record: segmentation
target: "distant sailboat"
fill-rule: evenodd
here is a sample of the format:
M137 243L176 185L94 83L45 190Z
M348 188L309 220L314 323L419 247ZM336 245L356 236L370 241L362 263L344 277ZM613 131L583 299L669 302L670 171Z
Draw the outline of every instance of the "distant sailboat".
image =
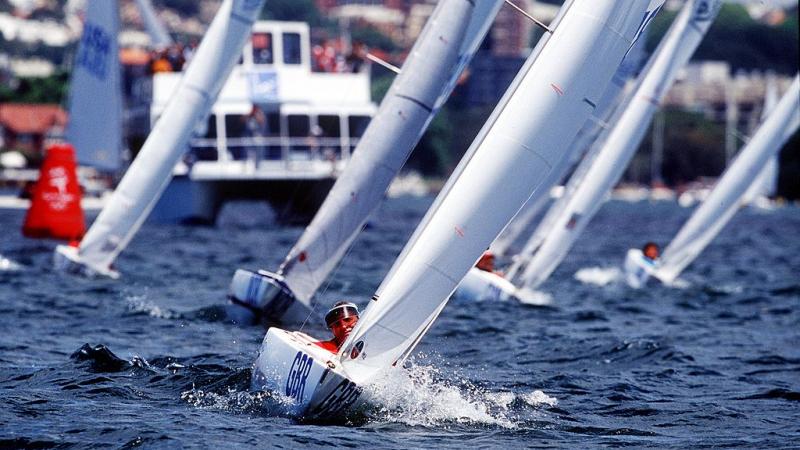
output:
M574 1L539 56L528 60L432 206L386 277L360 320L336 355L315 346L313 339L302 333L292 333L273 327L267 333L253 371L252 387L277 389L293 402L297 414L309 417L327 417L340 415L359 401L362 385L374 379L383 371L402 363L436 319L459 282L511 218L531 196L544 195L536 189L563 157L566 147L591 113L624 55L660 6L661 2L606 0Z
M688 265L692 263L729 221L742 205L741 199L767 163L796 131L800 125L800 76L796 76L788 90L773 111L725 172L708 197L696 210L670 243L659 260L645 265L636 263L638 257L637 250L629 251L626 263L627 276L631 285L635 287L643 285L651 274L667 284L672 283Z
M82 37L79 43L71 77L69 101L69 120L66 133L68 142L76 149L78 164L93 167L104 172L115 172L120 169L122 162L122 102L121 71L117 38L119 30L119 18L118 1L88 1Z
M373 211L381 201L392 179L396 176L439 108L448 97L461 73L483 40L502 1L441 0L437 6L382 103L379 111L366 130L344 172L338 179L312 221L285 259L278 272L237 270L231 283L229 296L234 303L248 307L257 315L263 315L268 321L300 322L307 318L311 310L311 298L339 263Z
M532 290L546 280L566 255L571 247L603 203L604 198L620 178L647 130L647 126L682 66L686 64L715 18L720 6L720 0L693 0L686 3L643 72L643 78L631 98L628 105L594 159L588 159L581 163L586 169L579 168L568 183L566 195L562 201L564 206L554 221L544 240L537 246L536 251L515 280L523 290ZM584 169L586 174L576 178Z
M56 267L69 272L118 278L119 274L110 266L139 229L171 178L173 168L186 149L187 142L196 124L205 119L222 86L239 58L244 44L265 0L225 0L209 28L171 101L151 132L138 155L129 168L105 207L90 228L78 247L58 246L54 258ZM107 2L90 2L94 4Z

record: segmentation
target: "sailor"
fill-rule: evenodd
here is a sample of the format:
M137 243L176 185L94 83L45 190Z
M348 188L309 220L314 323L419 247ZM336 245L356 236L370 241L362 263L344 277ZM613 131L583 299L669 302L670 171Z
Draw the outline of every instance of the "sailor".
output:
M325 316L325 320L328 327L333 333L333 339L326 341L320 341L315 343L319 346L336 354L339 349L355 326L359 319L359 312L357 306L351 302L341 301L333 305Z
M647 242L642 248L642 253L645 258L651 262L657 261L660 252L659 247L656 243L652 242Z
M482 255L478 261L475 266L477 269L481 270L495 274L499 276L503 276L503 273L495 270L495 259L494 255L490 250L486 250Z

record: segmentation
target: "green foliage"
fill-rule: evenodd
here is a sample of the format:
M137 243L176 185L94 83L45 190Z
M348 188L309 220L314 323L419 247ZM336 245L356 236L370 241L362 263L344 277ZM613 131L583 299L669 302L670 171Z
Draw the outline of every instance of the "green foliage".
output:
M692 181L700 177L715 177L723 172L725 165L724 145L725 139L725 125L705 118L703 114L674 109L664 110L664 150L662 172L666 184L672 186ZM645 137L627 171L625 179L646 184L650 183L650 169L652 146L652 123L651 128Z
M298 21L306 22L313 27L321 26L325 25L325 21L316 6L313 0L269 0L262 11L261 18L267 20Z
M380 68L386 72L386 74L376 76L373 72L371 86L371 97L374 102L380 104L390 87L396 77L396 73L390 72L388 69Z
M49 77L37 78L20 78L15 89L5 86L0 86L0 102L41 103L50 103L61 104L66 100L68 93L69 77L66 72L60 72Z
M798 66L798 29L797 8L789 11L787 20L779 26L771 26L752 20L742 5L725 3L722 7L713 25L693 56L693 60L718 60L727 61L733 69L767 69L786 74L795 74ZM663 11L656 16L650 27L647 43L648 52L654 50L676 16L676 12Z
M396 51L399 49L392 39L382 33L373 27L365 24L356 24L352 26L350 31L352 40L364 43L368 48L377 48L391 53Z

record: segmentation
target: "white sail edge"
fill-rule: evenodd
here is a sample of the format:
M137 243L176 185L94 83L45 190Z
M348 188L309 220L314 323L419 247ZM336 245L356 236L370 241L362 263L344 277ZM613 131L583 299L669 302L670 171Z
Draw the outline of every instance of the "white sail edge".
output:
M409 243L391 271L343 347L342 364L349 377L357 383L366 381L378 371L397 362L428 328L428 320L435 316L464 275L526 200L537 194L536 187L561 157L564 149L588 117L611 77L648 17L647 1L606 1L574 2L535 62L517 75L525 81L512 83L512 94L489 125L490 131L481 133L480 148L469 155L470 159L446 192L440 193L437 210Z
M309 226L288 254L280 268L279 273L297 301L307 305L320 286L338 264L382 198L391 181L399 171L440 107L448 97L461 73L477 50L502 3L498 0L481 2L479 7L473 7L469 0L444 0L438 4L383 101L378 112L366 130L344 172L336 182Z
M774 111L769 115L753 137L722 176L707 198L696 210L664 251L654 275L668 285L672 283L680 274L691 263L725 226L741 206L740 198L757 179L755 175L759 173L767 162L796 131L800 125L800 78L796 76Z
M648 64L645 75L627 107L614 127L593 163L570 197L549 231L519 278L519 282L527 289L534 289L544 282L560 263L602 204L605 196L619 180L643 137L654 114L681 67L686 64L715 18L721 4L720 0L693 0L686 3Z
M89 273L108 274L112 263L133 237L149 213L171 178L173 168L183 153L195 125L206 117L222 86L238 60L244 44L265 0L225 0L218 11L180 83L178 88L135 159L102 211L81 242L76 253L62 246L56 249L56 265L74 271L73 264L83 265Z
M87 2L83 32L78 47L71 77L69 96L69 121L66 132L67 140L75 147L77 160L81 165L90 166L106 172L114 172L120 169L122 162L122 93L118 43L119 19L118 1L92 1Z

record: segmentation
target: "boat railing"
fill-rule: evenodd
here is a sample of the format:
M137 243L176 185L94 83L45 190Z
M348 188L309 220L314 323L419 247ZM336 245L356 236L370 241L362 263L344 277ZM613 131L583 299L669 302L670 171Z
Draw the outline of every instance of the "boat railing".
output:
M221 163L230 162L234 163L243 161L256 163L265 162L284 162L287 170L291 170L298 167L296 163L304 161L319 161L338 162L348 159L352 150L358 143L358 138L348 138L345 143L341 137L300 137L271 136L267 137L250 137L224 138L224 145L216 138L194 138L190 143L189 162L217 162Z

